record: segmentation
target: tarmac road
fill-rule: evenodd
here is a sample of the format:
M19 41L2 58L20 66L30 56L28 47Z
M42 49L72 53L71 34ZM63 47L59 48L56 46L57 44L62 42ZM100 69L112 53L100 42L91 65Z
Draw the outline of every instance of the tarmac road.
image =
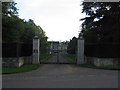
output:
M118 88L118 71L112 70L104 70L98 69L84 68L77 65L67 64L41 64L40 68L34 71L27 72L23 73L7 75L3 75L3 88Z

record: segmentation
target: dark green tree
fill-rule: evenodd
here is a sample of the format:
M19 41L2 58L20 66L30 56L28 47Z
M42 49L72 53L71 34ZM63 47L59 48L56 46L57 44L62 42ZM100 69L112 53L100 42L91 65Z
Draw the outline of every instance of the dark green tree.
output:
M70 42L69 42L67 50L68 54L76 54L77 44L77 38L75 37L73 37L71 41L70 39Z
M14 15L18 15L17 9L18 10L15 5L18 3L12 2L3 2L2 5L2 14L7 15L13 16Z
M32 43L32 41L35 35L35 22L34 24L33 20L29 20L28 22L26 21L24 21L24 28L23 33L20 34L22 34L21 37L21 42L26 43Z
M18 14L17 10L18 10L15 5L17 4L14 2L3 2L2 5L2 36L3 42L12 42L10 43L16 42L17 43L22 41L20 41L21 33L22 33L24 28L23 23L23 21L17 16Z
M40 48L41 54L42 54L46 53L47 49L46 49L48 45L47 39L47 35L46 37L45 33L41 27L36 25L33 20L29 19L27 23L27 21L24 22L24 30L21 37L21 41L24 43L32 43L33 41L34 36L38 36L40 40Z
M2 38L3 43L28 43L32 44L34 36L36 36L37 35L40 39L40 48L41 54L42 54L46 53L47 49L46 49L48 45L47 40L47 36L46 36L44 31L40 26L36 25L32 19L30 19L27 21L23 19L21 19L18 17L18 13L17 10L18 10L15 5L17 4L14 2L4 2L6 3L2 3Z
M11 43L9 42L14 43L12 42L16 43L14 42L19 43L21 42L20 39L21 35L23 32L24 26L22 21L19 17L15 16L10 17L6 15L3 15L2 20L2 38L3 42L7 42Z
M109 2L84 2L82 3L83 7L82 13L86 13L87 16L84 18L80 20L84 20L84 22L82 24L82 29L81 33L83 33L83 37L85 38L86 42L97 43L97 42L106 43L106 42L113 43L119 43L120 41L120 31L119 27L120 19L119 17L120 13L120 3L118 2L111 2L113 3Z

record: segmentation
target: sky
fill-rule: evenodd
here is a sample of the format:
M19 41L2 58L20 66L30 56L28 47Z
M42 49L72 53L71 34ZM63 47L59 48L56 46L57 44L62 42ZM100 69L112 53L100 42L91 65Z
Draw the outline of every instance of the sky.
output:
M68 41L74 37L78 37L81 25L82 22L78 20L85 17L85 14L81 13L82 10L82 6L79 5L82 3L82 0L16 0L14 1L18 4L16 6L19 10L18 9L19 16L21 19L25 19L26 20L30 19L34 20L34 21L37 25L41 26L41 28L45 31L47 38L48 36L48 41Z

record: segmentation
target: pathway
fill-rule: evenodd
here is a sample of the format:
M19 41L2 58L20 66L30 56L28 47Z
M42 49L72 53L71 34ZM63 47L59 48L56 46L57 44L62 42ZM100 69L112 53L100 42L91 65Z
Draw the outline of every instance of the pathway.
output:
M55 54L52 58L47 61L41 63L44 64L74 64L76 63L72 63L63 58L60 54L58 55L59 54Z

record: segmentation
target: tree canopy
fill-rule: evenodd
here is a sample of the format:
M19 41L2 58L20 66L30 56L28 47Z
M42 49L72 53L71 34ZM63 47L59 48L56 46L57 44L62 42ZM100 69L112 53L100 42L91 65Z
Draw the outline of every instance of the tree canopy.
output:
M40 39L40 44L41 42L40 50L41 48L41 53L45 53L48 43L47 42L47 37L44 31L40 26L36 25L32 19L30 19L27 21L18 17L18 10L15 5L17 4L14 2L3 2L2 5L2 42L5 43L32 43L33 38L36 34Z
M76 53L77 45L77 38L75 37L73 37L71 41L70 39L70 42L69 42L67 50L68 54L75 54Z
M17 9L18 10L15 6L17 3L13 2L3 2L2 5L2 13L5 15L9 15L13 16L14 15L18 15Z
M83 6L82 13L86 13L87 16L85 18L81 19L81 20L85 21L82 24L82 30L81 32L84 38L87 43L99 43L97 42L102 43L120 43L120 31L119 27L120 19L119 17L120 13L120 2L83 2L82 5Z

